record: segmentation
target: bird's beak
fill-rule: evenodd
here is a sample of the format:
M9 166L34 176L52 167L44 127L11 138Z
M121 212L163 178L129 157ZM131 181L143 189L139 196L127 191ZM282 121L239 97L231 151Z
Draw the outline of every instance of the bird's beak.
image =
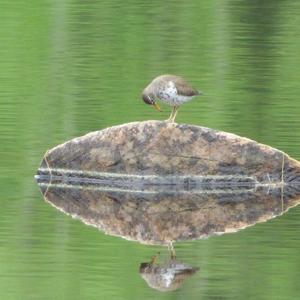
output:
M155 102L154 101L153 105L158 111L162 111L159 105Z

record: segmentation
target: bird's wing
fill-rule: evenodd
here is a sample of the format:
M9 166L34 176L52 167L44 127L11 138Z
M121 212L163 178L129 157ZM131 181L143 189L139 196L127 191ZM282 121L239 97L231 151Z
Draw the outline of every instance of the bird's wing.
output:
M195 96L200 94L198 90L194 88L188 83L183 79L180 77L175 77L173 81L174 81L176 89L177 89L177 94L183 96Z

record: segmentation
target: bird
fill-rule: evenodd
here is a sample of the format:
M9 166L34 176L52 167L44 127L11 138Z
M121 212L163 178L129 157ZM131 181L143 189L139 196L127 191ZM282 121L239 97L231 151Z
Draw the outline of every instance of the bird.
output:
M183 78L179 76L166 74L168 75L161 75L153 79L151 83L143 90L142 94L142 98L145 103L154 106L157 110L161 111L160 107L157 103L157 99L173 107L170 116L166 121L169 122L174 123L180 105L181 105L191 100L197 96L203 95L203 93L193 87Z
M198 272L199 268L191 266L176 260L175 258L168 259L160 264L157 263L157 256L153 256L151 262L141 262L139 272L141 276L147 283L151 288L164 292L177 290L182 286L185 280L193 275Z

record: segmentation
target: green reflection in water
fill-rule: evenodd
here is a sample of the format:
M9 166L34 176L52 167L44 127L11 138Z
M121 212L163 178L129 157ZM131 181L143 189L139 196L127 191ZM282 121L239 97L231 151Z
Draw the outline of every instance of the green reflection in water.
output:
M43 203L32 177L45 150L68 139L90 131L133 120L166 119L171 108L164 106L164 112L160 114L143 104L140 98L140 92L150 79L162 73L173 73L181 75L205 92L206 96L187 104L180 110L177 121L207 126L240 134L281 149L299 160L300 120L299 82L300 48L299 36L300 16L300 5L298 1L223 1L219 3L211 1L166 1L162 2L124 1L12 1L4 0L0 14L2 25L0 29L0 76L1 80L0 95L0 193L1 197L0 240L0 294L3 299L149 299L157 298L172 299L184 297L188 299L210 298L237 299L297 299L300 290L295 279L299 277L299 258L296 250L300 247L298 234L299 218L297 208L280 218L236 234L178 245L177 253L185 262L201 266L201 271L188 282L183 289L171 294L160 294L147 288L138 274L139 263L150 258L160 248L148 247L106 236L59 213Z

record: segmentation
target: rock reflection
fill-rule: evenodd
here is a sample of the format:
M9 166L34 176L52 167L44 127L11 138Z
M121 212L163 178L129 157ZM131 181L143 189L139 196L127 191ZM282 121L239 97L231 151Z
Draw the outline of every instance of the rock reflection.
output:
M237 187L225 189L213 189L205 188L195 191L173 190L169 187L165 187L165 191L158 191L148 190L142 191L102 190L102 186L72 185L68 184L61 178L61 183L57 180L50 183L39 180L39 184L46 200L58 209L79 219L85 223L96 227L108 234L122 237L129 240L133 240L146 244L169 244L170 242L206 238L212 235L234 232L259 222L263 222L282 214L290 208L298 204L300 200L300 192L298 185L254 186L250 183L248 189L244 184L242 188Z
M158 256L153 256L150 262L145 262L141 263L140 267L139 272L141 276L147 283L150 287L158 290L163 292L176 290L181 287L186 279L190 277L197 272L200 268L190 266L177 260L175 256L171 255L169 259L165 261L160 264L157 262Z

